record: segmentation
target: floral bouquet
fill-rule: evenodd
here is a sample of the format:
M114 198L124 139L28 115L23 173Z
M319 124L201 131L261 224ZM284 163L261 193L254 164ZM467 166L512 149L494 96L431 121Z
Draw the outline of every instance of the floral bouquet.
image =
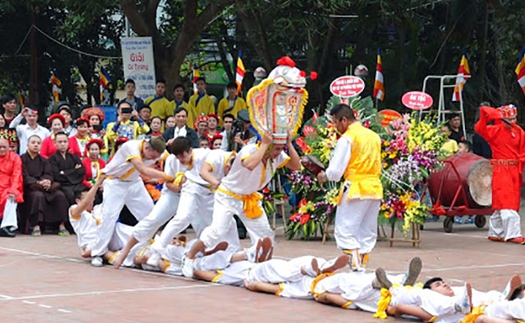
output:
M379 224L388 223L394 226L398 219L402 221L401 229L406 235L410 229L412 223L423 224L428 214L428 207L420 202L424 182L429 176L430 172L440 166L438 161L442 145L446 142L446 137L440 134L440 129L434 117L428 116L420 121L416 114L411 115L406 114L400 119L392 121L387 128L389 138L382 141L382 180L384 191L384 197L380 212Z

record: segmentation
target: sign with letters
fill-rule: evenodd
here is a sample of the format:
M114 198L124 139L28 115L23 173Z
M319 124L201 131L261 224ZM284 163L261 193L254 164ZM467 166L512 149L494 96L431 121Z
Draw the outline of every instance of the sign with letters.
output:
M125 80L130 79L135 80L136 87L135 96L144 99L155 94L155 88L156 84L154 58L153 53L153 45L151 37L129 37L121 39L121 43L124 75Z

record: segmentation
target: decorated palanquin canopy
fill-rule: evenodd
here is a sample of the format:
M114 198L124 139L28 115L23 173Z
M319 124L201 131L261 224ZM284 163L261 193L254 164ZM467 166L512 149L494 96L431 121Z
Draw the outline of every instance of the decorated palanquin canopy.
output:
M8 141L9 143L13 143L18 142L17 132L16 129L12 128L8 129L9 128L3 128L1 129L0 130L0 139L4 139Z
M285 144L287 139L287 134L290 130L293 137L301 126L304 109L308 99L308 93L305 89L306 83L306 73L295 67L295 62L290 58L286 56L277 61L278 66L272 70L268 77L258 85L250 89L247 96L247 104L249 108L250 120L252 125L262 137L266 131L271 131L273 138L273 143L280 144Z

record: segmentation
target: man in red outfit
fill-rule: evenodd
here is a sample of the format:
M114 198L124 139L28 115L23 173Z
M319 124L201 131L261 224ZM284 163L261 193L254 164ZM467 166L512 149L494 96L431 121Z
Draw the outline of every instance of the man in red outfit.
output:
M22 165L20 157L15 153L9 150L9 140L0 138L0 224L0 237L15 237L15 233L13 231L17 229L17 218L16 211L17 203L23 202L23 188Z
M520 195L523 178L523 168L525 161L525 131L516 124L517 108L511 104L496 109L485 106L481 107L479 120L475 126L474 130L487 141L493 151L491 163L493 167L492 186L492 207L496 210L490 219L490 226L488 239L492 241L509 242L520 244L525 244L525 239L521 234L520 216L518 213L520 205ZM494 119L494 126L486 124Z

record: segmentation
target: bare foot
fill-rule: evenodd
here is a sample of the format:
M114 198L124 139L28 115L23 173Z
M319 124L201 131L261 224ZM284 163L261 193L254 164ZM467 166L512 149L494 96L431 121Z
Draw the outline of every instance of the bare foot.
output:
M216 246L216 247L209 251L204 252L204 255L207 256L215 253L219 251L223 251L227 249L228 247L228 243L225 241L220 241Z
M325 268L320 272L323 274L328 273L332 273L347 266L350 260L350 259L349 255L341 255L339 256L338 256L332 265L331 267Z
M262 250L260 254L257 254L256 261L254 262L258 263L266 261L268 258L269 252L271 251L272 245L273 244L271 238L267 237L262 238L261 247Z

